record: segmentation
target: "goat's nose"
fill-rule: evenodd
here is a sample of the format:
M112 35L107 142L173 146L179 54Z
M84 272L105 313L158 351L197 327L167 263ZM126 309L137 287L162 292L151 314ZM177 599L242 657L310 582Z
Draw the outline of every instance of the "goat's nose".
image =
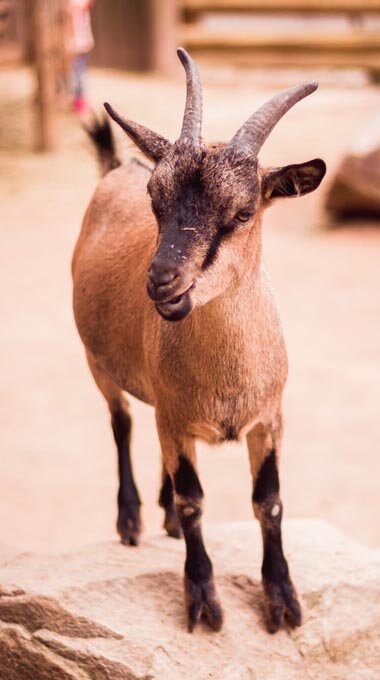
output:
M178 277L178 269L172 265L167 262L158 260L154 260L152 263L148 272L148 275L153 284L157 287L167 285L173 281L174 279Z

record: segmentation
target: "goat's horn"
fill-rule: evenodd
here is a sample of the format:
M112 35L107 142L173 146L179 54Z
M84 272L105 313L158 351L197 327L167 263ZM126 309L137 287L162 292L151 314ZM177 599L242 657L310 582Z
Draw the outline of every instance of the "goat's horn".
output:
M160 161L168 152L172 145L167 139L140 124L125 118L116 112L109 103L103 103L107 112L111 117L128 135L140 150L148 157L155 162Z
M257 156L265 141L274 127L289 109L302 99L315 91L318 87L318 83L314 82L310 82L287 90L279 93L258 109L234 135L229 144L229 148L247 148L250 154Z
M187 87L185 108L181 132L180 139L187 137L197 143L200 143L201 134L202 112L202 91L199 72L195 63L188 53L182 48L177 48L177 54L185 70L186 74Z

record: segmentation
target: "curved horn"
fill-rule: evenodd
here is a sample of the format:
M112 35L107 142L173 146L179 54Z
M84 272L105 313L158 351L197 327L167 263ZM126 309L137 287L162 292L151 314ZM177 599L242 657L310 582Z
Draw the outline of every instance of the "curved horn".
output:
M260 150L271 131L288 110L305 97L314 92L318 87L318 83L314 82L310 82L287 90L279 93L258 109L235 134L228 145L229 148L239 148L245 147L249 149L250 154L257 156Z
M201 134L202 112L202 91L199 72L195 63L188 53L182 48L177 48L177 54L185 70L187 84L186 101L182 127L180 135L180 139L187 137L196 143L200 143Z
M172 145L167 139L138 123L124 118L113 109L109 103L103 103L107 112L111 117L128 135L140 150L149 158L155 162L159 162L168 152Z

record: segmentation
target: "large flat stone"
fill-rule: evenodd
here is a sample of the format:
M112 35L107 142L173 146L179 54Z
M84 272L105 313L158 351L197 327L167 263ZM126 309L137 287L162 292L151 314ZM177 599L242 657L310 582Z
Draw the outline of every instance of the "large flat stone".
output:
M125 547L115 542L89 546L78 552L60 556L21 555L9 558L0 568L0 680L132 679L169 680L256 680L378 680L380 676L380 554L353 542L328 525L317 521L291 520L284 524L284 540L293 577L303 601L304 621L302 628L291 632L284 630L272 637L266 632L263 622L260 577L261 541L257 524L253 522L209 527L205 532L207 545L214 564L217 587L225 612L225 624L221 633L214 633L200 623L193 635L186 633L182 586L184 543L161 536L145 537L140 548Z

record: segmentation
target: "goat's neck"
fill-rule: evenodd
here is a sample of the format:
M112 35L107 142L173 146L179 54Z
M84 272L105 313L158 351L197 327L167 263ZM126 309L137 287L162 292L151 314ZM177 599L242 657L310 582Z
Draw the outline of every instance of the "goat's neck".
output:
M240 280L204 306L198 307L193 311L191 333L193 342L210 345L224 343L231 337L249 335L255 322L255 318L261 309L262 287L262 276L261 253L259 253L255 259L246 270Z

